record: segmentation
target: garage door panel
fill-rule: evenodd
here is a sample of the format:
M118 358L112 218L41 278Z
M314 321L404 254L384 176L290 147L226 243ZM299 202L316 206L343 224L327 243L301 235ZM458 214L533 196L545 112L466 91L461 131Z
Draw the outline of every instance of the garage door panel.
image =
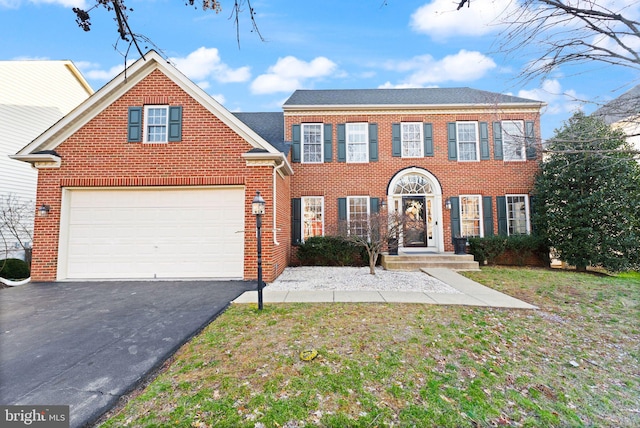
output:
M66 278L180 278L209 277L241 278L243 274L244 233L236 233L244 228L244 188L208 188L132 189L128 188L97 190L74 189L68 191L68 222L63 226L67 235L66 256L64 274Z

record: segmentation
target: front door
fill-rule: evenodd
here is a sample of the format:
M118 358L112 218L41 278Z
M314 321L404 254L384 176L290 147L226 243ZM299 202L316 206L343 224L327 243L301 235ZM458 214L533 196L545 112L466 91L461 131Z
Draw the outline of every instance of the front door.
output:
M409 247L423 247L427 246L427 236L426 207L425 203L427 199L423 196L402 196L402 203L404 216L403 227L403 234L404 246Z

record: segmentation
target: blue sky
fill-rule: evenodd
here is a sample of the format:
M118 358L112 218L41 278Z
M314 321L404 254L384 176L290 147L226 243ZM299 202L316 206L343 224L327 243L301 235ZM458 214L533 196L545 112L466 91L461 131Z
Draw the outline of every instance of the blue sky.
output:
M520 71L532 58L533 44L526 44L520 51L507 55L499 52L500 27L495 20L496 13L514 1L508 0L475 0L470 7L457 11L455 0L252 0L264 42L253 33L246 13L241 17L239 49L234 24L229 18L233 0L223 0L221 13L185 6L186 0L125 0L130 9L130 23L134 32L144 34L184 73L232 111L276 111L295 89L328 89L406 87L469 87L541 100L548 103L542 119L543 138L547 138L579 107L590 113L597 104L582 104L576 99L602 103L618 96L638 83L638 73L628 69L594 63L587 66L561 68L544 80L522 82L518 77ZM101 8L92 11L92 31L84 32L76 24L72 6L87 6L85 0L0 0L0 60L23 59L72 60L96 91L122 70L126 44L119 42L112 14ZM634 0L602 0L635 4L629 13L638 13L640 6ZM129 58L138 58L133 49Z

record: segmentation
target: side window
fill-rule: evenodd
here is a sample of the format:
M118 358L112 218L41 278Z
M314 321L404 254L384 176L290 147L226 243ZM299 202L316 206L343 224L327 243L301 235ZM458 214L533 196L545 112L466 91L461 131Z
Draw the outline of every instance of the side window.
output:
M351 163L365 163L369 161L369 148L368 123L346 123L346 162Z
M402 149L401 156L403 157L412 158L423 157L423 152L424 144L422 132L423 128L423 123L403 122L401 125L401 145Z
M317 236L324 236L324 197L302 197L302 233L303 241L310 237Z
M144 142L157 143L161 143L168 142L168 116L169 118L168 110L169 110L168 106L150 105L144 107Z
M483 236L483 224L482 205L481 203L482 199L480 195L461 195L459 198L460 220L460 233L462 237L466 237Z
M529 202L527 195L506 195L506 199L507 229L508 235L526 234L530 233Z
M456 128L457 150L458 161L478 161L479 157L478 122L456 122Z
M301 125L302 129L302 163L323 163L323 124L319 123L304 123Z
M526 161L526 154L524 130L524 121L501 121L502 133L503 155L505 161Z

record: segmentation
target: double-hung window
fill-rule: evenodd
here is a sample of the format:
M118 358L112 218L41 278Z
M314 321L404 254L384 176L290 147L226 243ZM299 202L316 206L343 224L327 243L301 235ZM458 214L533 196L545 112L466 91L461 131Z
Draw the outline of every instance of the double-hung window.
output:
M478 122L458 122L456 123L458 158L459 161L475 161L479 160Z
M323 124L319 123L304 123L301 125L302 129L302 163L323 163Z
M348 231L349 234L353 234L362 237L368 237L369 227L368 229L369 221L369 212L370 206L369 197L363 196L353 196L347 198L347 209Z
M165 105L147 105L144 110L144 141L151 143L166 143L168 140L168 133L169 107Z
M527 195L506 195L507 215L507 227L508 235L526 234L530 233L529 202Z
M424 146L422 133L423 131L423 123L406 122L401 123L401 131L402 157L412 158L423 157L423 152Z
M482 199L480 195L462 195L459 197L460 205L460 217L461 237L479 237L483 236L482 207Z
M324 232L324 218L323 214L324 208L324 202L323 197L312 196L312 197L301 197L302 207L302 233L303 241L310 237L319 236L323 236Z
M366 163L369 159L369 154L368 150L369 146L368 127L369 129L368 123L346 123L346 161L349 163Z
M526 161L526 153L524 129L524 121L502 121L502 135L504 159L506 161Z

